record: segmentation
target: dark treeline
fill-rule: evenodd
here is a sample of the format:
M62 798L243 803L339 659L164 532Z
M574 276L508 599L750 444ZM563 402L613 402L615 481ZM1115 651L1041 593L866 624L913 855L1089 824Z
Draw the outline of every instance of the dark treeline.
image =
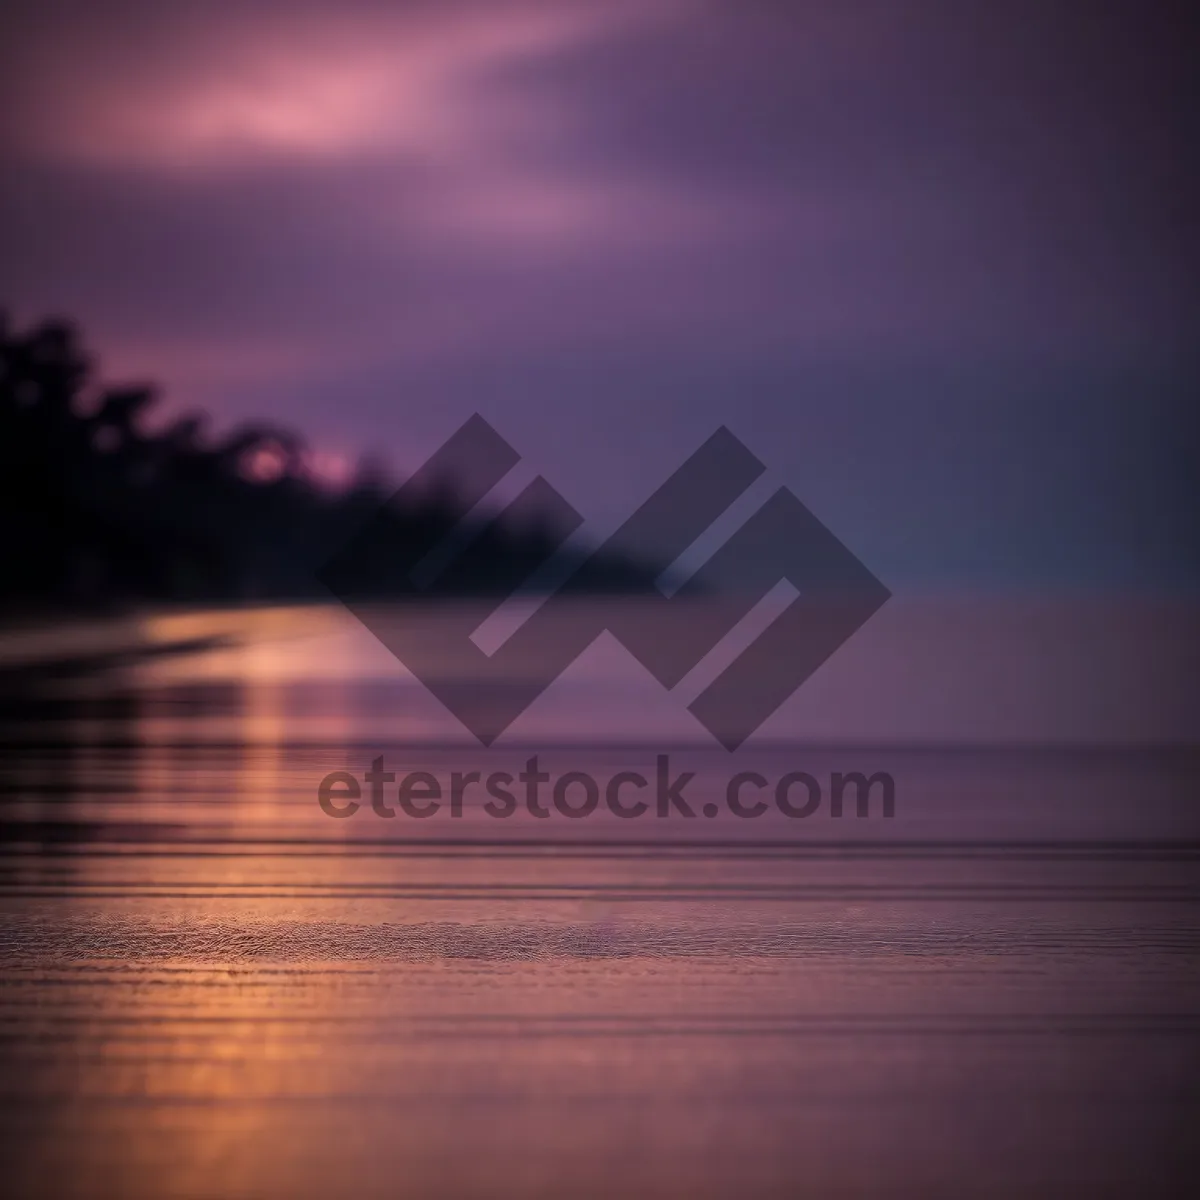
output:
M392 492L378 472L365 470L340 491L320 483L306 471L303 440L287 429L255 424L243 426L218 439L206 438L204 417L187 414L151 432L145 419L158 400L153 387L102 387L73 325L50 320L24 332L13 331L0 315L0 529L5 559L0 571L0 605L10 609L82 609L138 603L186 603L329 598L317 577L322 564L370 520L380 546L402 546L407 538L424 546L451 532L458 520L452 479L405 508L388 502ZM558 539L550 528L509 528L500 520L479 527L471 572L455 572L454 587L465 594L501 590L548 558ZM624 590L645 588L657 571L614 560L588 575L601 586ZM375 590L381 598L404 595L407 584L380 562Z

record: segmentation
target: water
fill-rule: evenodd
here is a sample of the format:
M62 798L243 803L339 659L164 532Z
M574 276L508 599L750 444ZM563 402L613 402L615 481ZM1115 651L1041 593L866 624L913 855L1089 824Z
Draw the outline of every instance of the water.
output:
M612 736L613 692L587 679L559 707L559 727L533 726L492 752L473 747L385 670L317 674L328 643L260 634L242 647L63 681L8 701L0 751L0 1131L6 1195L70 1197L585 1196L1146 1196L1188 1194L1200 1059L1197 754L1188 750L765 744L731 755L664 725L643 738ZM693 771L685 793L697 816L566 816L490 818L469 788L459 816L381 818L364 804L350 819L330 819L317 804L317 785L331 771L428 771L448 792L452 772L519 772L533 753L552 780L582 770L603 784L619 772ZM826 790L812 817L738 819L727 810L725 784L741 770L770 781L804 770ZM895 781L895 815L830 816L828 783L835 771L888 772Z

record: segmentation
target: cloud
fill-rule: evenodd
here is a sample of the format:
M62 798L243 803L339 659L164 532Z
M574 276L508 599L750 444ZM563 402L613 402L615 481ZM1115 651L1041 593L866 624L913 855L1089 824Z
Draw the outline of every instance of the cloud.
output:
M286 380L362 362L384 366L656 351L666 357L752 358L789 367L806 357L1076 359L1179 355L1195 298L1194 172L1181 165L1188 140L1180 100L1187 74L1170 19L1132 8L1084 20L1070 4L891 4L716 4L693 0L583 0L405 3L106 4L11 2L0 35L0 153L10 185L0 196L0 241L15 302L75 310L106 340L182 388Z
M613 0L597 3L444 4L440 6L312 5L216 9L202 19L187 5L166 17L151 7L120 5L124 20L98 22L81 9L72 23L32 20L21 55L8 64L14 101L2 131L10 149L49 164L138 177L170 177L199 184L277 171L359 171L375 205L359 204L349 218L400 209L406 222L425 219L431 233L496 234L539 240L576 236L613 224L635 227L659 198L632 178L585 181L555 168L544 148L574 134L570 110L548 106L521 87L521 75L539 62L651 28L691 7L676 0ZM404 202L408 193L424 190L429 201L420 212Z
M884 566L912 562L1014 570L1033 555L1057 569L1137 572L1175 561L1186 436L1179 397L1193 393L1197 190L1186 11L1173 3L1082 8L1068 0L776 3L765 0L459 0L242 3L10 0L0 10L0 246L5 296L26 317L54 308L79 317L104 355L107 374L159 377L177 404L203 404L228 421L248 412L295 422L326 447L433 445L474 408L484 411L545 464L569 457L583 507L622 512L628 488L604 464L623 460L649 479L724 420L797 471L792 483Z
M516 6L499 21L485 9L450 5L441 13L349 7L325 10L217 10L198 28L194 20L154 21L139 35L129 28L89 24L54 29L54 36L36 39L22 59L23 120L11 131L28 146L68 160L172 171L207 170L272 155L335 158L377 150L439 156L476 148L486 133L489 113L463 101L473 76L602 34L622 18L621 8Z

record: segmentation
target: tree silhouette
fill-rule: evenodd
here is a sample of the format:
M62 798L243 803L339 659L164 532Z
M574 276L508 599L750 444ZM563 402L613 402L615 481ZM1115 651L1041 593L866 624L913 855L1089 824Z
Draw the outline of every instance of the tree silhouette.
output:
M152 386L103 387L72 323L48 320L23 333L14 332L0 312L0 536L8 562L0 575L0 605L19 608L92 608L137 603L186 603L327 597L317 580L318 567L370 518L380 535L381 551L452 531L460 517L453 478L407 508L389 500L386 469L376 461L365 463L351 485L338 493L321 485L307 472L304 441L293 431L261 423L245 424L219 439L209 438L203 414L184 414L154 433L148 420L160 397ZM455 573L452 586L467 592L487 592L514 577L513 563L538 567L554 543L546 529L512 529L502 520L483 519L475 533L484 552L473 555L471 571ZM617 587L648 587L658 570L615 562L595 576ZM380 561L380 597L399 597L414 590L406 580L392 577Z

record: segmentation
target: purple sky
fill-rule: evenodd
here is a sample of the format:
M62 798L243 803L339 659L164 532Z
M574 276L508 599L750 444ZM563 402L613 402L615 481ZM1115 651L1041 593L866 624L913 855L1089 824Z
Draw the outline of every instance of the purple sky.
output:
M109 375L159 379L172 405L210 409L218 426L249 416L285 420L327 453L380 453L404 470L479 410L604 533L717 425L725 422L889 584L1194 585L1197 356L1197 123L1185 101L1193 59L1184 4L609 1L539 3L105 3L7 0L0 21L0 298L22 321L53 310L79 318Z

